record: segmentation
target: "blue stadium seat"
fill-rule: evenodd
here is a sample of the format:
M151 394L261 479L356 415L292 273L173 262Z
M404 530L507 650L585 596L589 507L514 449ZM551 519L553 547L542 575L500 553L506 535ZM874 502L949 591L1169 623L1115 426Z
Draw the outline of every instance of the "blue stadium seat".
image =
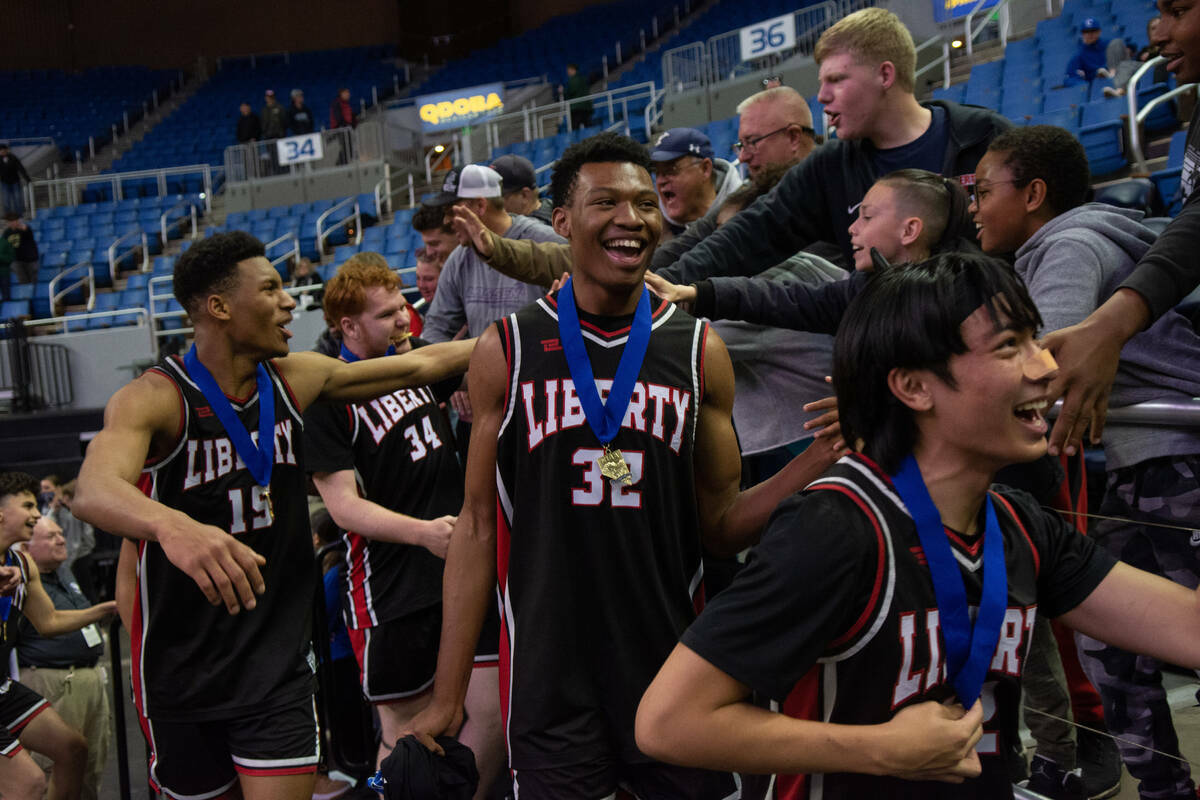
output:
M1186 147L1187 131L1179 131L1172 135L1166 166L1151 174L1150 178L1154 183L1169 216L1174 216L1182 206L1182 197L1178 196L1179 192L1184 152Z

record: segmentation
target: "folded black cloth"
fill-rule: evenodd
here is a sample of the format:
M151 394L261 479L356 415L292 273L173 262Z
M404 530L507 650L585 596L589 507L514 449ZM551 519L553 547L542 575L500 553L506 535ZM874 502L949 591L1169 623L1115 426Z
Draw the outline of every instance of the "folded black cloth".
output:
M383 796L383 800L470 800L478 785L479 777L473 752L467 747L451 737L441 736L435 739L445 752L445 756L439 756L428 750L415 736L409 735L398 739L390 755L383 760L379 771L369 785Z

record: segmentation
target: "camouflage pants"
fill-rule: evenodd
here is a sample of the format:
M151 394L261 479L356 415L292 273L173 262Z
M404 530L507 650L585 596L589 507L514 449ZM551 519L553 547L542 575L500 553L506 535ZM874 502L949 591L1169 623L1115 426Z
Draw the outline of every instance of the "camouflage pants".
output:
M1195 590L1200 580L1200 455L1149 459L1131 467L1111 471L1100 515L1119 517L1133 522L1098 521L1089 535L1120 560ZM1187 763L1150 752L1147 747L1178 757L1179 747L1157 660L1124 651L1077 633L1080 658L1085 671L1102 696L1107 727L1118 740L1121 756L1130 774L1140 781L1140 798L1196 798ZM1141 522L1185 527L1191 531L1145 524Z

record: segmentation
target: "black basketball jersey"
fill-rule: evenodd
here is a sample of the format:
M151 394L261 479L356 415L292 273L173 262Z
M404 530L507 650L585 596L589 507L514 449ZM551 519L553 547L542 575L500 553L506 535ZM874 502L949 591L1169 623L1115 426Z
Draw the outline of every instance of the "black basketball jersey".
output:
M20 572L21 581L14 593L8 597L0 597L0 675L6 675L11 652L17 642L26 592L26 588L30 572L35 566L27 563L27 556L10 547L0 558L0 565L8 567L16 566Z
M267 559L260 569L266 586L254 609L230 616L224 605L211 606L193 580L169 562L158 543L139 541L138 578L131 642L135 702L143 715L153 719L196 721L226 718L288 702L312 692L311 617L316 581L302 452L302 420L295 398L272 363L265 364L273 386L275 410L275 459L270 484L274 518L272 522L255 480L240 459L217 416L178 358L169 358L152 368L172 381L179 393L182 423L177 444L164 459L145 465L140 485L148 496L198 521L222 528ZM257 442L259 405L257 391L247 399L229 398L235 413Z
M361 496L387 509L425 520L460 513L463 499L463 476L450 426L430 386L394 391L365 403L339 404L316 403L305 412L307 470L311 473L353 469ZM347 626L354 629L371 627L441 603L443 561L423 547L375 541L346 530L347 589L344 606Z
M708 327L671 304L653 297L652 333L626 416L611 446L620 449L632 472L632 486L603 479L596 461L603 449L584 416L559 339L556 296L540 299L497 323L507 364L508 386L497 451L498 576L502 607L501 673L510 759L514 768L532 768L584 762L604 756L644 762L633 741L633 719L639 699L696 612L702 584L701 552L693 473L693 451L697 410L704 392L702 360ZM599 318L579 311L583 336L601 398L606 397L626 342L632 317Z
M942 701L955 694L948 680L935 591L917 531L889 478L864 456L846 456L798 497L781 505L741 576L708 607L683 638L684 644L738 680L793 708L803 706L792 693L813 691L813 718L840 724L884 723L906 706L929 700ZM1024 493L998 486L991 493L1004 544L1008 598L999 638L982 691L984 737L977 746L984 770L981 777L961 785L913 782L858 774L812 774L797 798L1009 798L1013 794L1004 756L1017 741L1021 675L1036 614L1060 615L1086 598L1112 566L1112 559ZM972 610L978 606L983 580L981 536L968 540L946 528Z

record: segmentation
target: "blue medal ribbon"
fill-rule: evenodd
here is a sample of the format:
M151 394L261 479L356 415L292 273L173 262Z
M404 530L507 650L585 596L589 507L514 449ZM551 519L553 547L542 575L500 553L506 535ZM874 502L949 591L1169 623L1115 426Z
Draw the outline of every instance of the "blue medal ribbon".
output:
M21 590L19 585L12 595L7 595L0 598L0 623L6 623L10 615L16 591ZM16 565L16 557L11 550L6 550L3 566L12 566ZM4 635L0 634L0 643L5 639Z
M576 393L590 426L602 445L608 445L615 437L626 414L636 380L644 360L651 332L650 291L644 285L634 316L626 344L623 351L606 401L602 402L595 383L594 375L582 335L574 298L572 281L569 277L558 294L558 324L561 342Z
M938 512L929 494L914 456L910 454L892 478L893 484L912 517L930 570L938 606L948 677L961 703L968 708L977 700L996 648L1007 605L1007 573L1002 536L990 494L985 498L986 516L983 545L983 588L975 623L971 623L963 578Z
M353 363L361 360L359 357L347 348L343 341L340 348L340 355L343 360L348 363ZM394 345L389 345L385 355L386 356L396 355L396 350Z
M264 364L259 363L255 369L259 408L259 437L256 445L227 398L207 368L199 361L194 343L183 359L188 373L196 383L229 437L237 453L259 486L269 490L275 452L274 425L275 417L273 385Z

